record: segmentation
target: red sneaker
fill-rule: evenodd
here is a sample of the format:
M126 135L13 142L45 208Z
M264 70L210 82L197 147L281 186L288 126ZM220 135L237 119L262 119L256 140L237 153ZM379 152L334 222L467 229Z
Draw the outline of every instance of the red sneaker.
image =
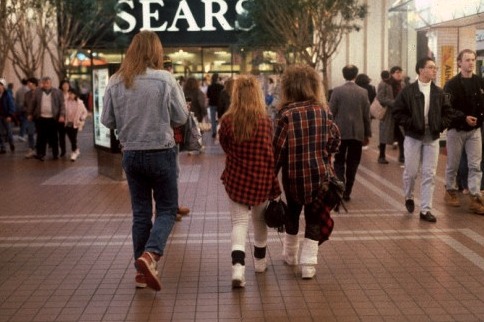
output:
M154 259L152 254L148 252L144 252L136 261L136 266L140 272L144 275L146 282L147 286L157 291L161 291L161 282L158 275L157 266L157 261Z

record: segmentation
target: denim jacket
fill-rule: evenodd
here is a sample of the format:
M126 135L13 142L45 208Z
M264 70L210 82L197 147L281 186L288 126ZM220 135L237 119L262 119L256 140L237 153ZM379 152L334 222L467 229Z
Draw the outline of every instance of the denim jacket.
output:
M101 123L111 129L117 130L123 150L146 150L167 149L175 146L174 135L172 126L179 126L186 123L188 116L188 110L183 92L173 76L168 71L147 69L146 73L135 77L132 87L127 90L121 77L117 73L109 80L104 97L104 105L101 117Z

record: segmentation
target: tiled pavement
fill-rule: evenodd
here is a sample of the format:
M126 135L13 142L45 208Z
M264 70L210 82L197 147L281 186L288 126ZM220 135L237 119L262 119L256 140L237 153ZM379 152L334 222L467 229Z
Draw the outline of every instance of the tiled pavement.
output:
M433 213L439 218L436 224L420 222L417 215L408 215L405 211L401 186L401 169L396 160L396 151L388 150L390 165L377 165L377 143L374 139L369 150L364 153L352 199L348 204L349 213L334 214L335 228L330 240L320 247L316 279L303 281L296 270L283 264L281 257L281 235L274 231L269 234L267 273L255 274L251 253L253 239L249 239L245 290L231 290L230 230L231 226L226 195L219 179L223 166L223 154L219 146L206 136L207 151L201 155L181 154L180 201L192 209L192 213L176 224L161 262L163 289L159 292L135 289L130 232L131 218L127 184L98 175L96 154L89 127L80 135L82 157L75 163L65 160L24 160L25 143L17 143L17 151L0 156L0 321L315 321L484 321L484 217L467 213L466 208L446 208L442 201L445 156L440 157Z

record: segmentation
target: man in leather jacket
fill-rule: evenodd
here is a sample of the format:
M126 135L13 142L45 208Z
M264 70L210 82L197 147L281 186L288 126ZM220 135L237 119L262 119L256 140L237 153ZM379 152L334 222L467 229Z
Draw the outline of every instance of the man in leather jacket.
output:
M442 89L437 86L432 82L436 79L437 68L433 59L428 56L417 61L416 69L418 80L403 89L397 97L392 111L398 125L403 126L405 133L404 145L405 161L405 169L403 173L403 179L405 198L405 206L409 213L413 212L415 207L413 193L419 167L421 167L421 192L420 219L429 222L436 222L436 217L431 212L434 187L434 179L438 161L440 133L449 126L452 116L452 110L450 104L449 96L444 93Z
M484 215L484 206L480 190L482 175L481 167L482 151L482 136L481 129L484 117L484 80L480 77L474 74L476 63L476 53L469 49L464 49L458 54L457 62L461 72L447 82L444 88L445 92L449 93L451 98L451 103L454 110L455 116L449 128L447 135L447 158L445 182L446 184L446 190L444 200L447 205L456 207L460 206L460 201L457 195L456 178L462 154L464 149L467 157L468 176L467 178L470 202L470 212L475 213L480 215Z

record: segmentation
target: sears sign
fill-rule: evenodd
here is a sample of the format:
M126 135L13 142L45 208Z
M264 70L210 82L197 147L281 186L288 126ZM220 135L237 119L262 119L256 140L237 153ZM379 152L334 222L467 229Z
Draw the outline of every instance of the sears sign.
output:
M251 27L244 18L247 14L246 6L249 0L122 0L118 0L117 16L113 32L133 35L141 30L150 30L159 34L164 45L227 45L235 42L236 32L247 30Z

